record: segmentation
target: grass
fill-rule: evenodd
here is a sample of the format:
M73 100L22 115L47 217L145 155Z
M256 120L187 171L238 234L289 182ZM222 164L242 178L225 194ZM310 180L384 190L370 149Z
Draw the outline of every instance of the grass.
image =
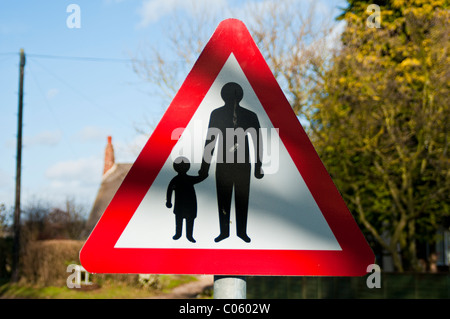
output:
M12 299L16 299L20 298L25 299L143 299L170 292L174 288L182 284L196 280L196 276L160 275L158 288L148 288L112 281L107 281L100 284L102 285L83 286L80 288L57 287L53 286L43 287L28 284L18 283L20 284L6 282L0 285L0 298Z
M137 288L124 285L111 285L103 286L99 288L91 290L75 289L77 288L70 289L66 287L56 287L52 286L48 287L37 287L15 284L6 284L0 287L0 297L3 298L48 299L136 299L147 298L156 295L156 293L142 288Z
M185 275L160 275L159 278L161 286L161 291L164 293L168 293L174 288L180 285L193 281L197 280L195 276Z

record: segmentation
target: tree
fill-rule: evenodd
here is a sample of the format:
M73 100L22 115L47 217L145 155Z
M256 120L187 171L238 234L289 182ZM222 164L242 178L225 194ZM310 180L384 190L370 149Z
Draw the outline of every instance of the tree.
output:
M417 242L434 240L435 231L445 216L449 216L449 162L448 157L449 107L449 13L443 1L398 0L394 1L379 1L381 12L381 28L369 28L366 23L371 12L365 12L371 1L351 0L341 17L348 23L342 37L342 50L333 58L333 66L326 74L323 87L315 87L319 90L312 124L315 128L314 144L351 210L357 213L357 219L365 229L392 257L397 271L417 268Z
M296 113L309 120L311 111L309 107L312 93L318 79L317 73L323 74L327 67L329 59L337 41L336 24L333 20L332 13L321 10L312 2L307 5L303 2L291 0L283 1L266 1L259 3L253 2L241 7L232 9L208 7L193 7L193 17L182 15L174 17L167 32L168 44L161 50L161 43L142 50L136 54L133 60L133 70L142 78L152 84L157 88L152 94L158 94L163 97L165 103L170 103L185 77L207 42L212 33L224 16L245 17L244 21L273 72L286 94Z
M58 239L75 239L77 240L81 238L85 223L85 208L77 204L74 199L66 199L63 207L52 206L51 204L43 201L37 200L32 201L24 208L23 213L24 216L22 229L23 229L24 242L37 240Z
M443 0L424 1L420 0L367 1L349 0L349 5L340 17L341 23L337 24L313 7L302 7L303 2L291 1L275 2L265 1L247 8L245 22L297 115L301 118L315 147L350 209L365 233L392 255L397 271L417 267L417 243L434 240L435 230L449 212L449 202L445 195L449 193L448 129L449 111L448 91L449 75L448 34L449 14ZM179 18L170 32L170 46L174 55L164 55L159 46L136 57L134 65L136 72L166 93L165 97L170 101L220 19L210 12L201 12L188 21ZM381 22L380 28L371 28L366 21L373 12L365 10L373 3L380 4ZM339 43L332 39L344 22L346 26Z
M8 229L7 220L8 216L6 209L6 207L4 203L0 203L0 238L5 237L6 237L7 229Z

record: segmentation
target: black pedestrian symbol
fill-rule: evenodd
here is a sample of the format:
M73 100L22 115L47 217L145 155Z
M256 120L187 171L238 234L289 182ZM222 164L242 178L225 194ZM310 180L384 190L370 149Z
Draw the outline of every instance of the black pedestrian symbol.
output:
M215 242L219 242L229 237L230 217L232 194L234 188L235 202L236 228L237 236L249 244L251 240L247 233L247 225L251 170L251 166L248 135L252 136L252 142L255 148L254 176L260 180L264 175L262 169L262 144L260 140L260 126L257 115L253 112L239 105L243 97L243 89L238 83L230 82L222 86L221 96L225 104L211 112L202 164L198 174L203 178L207 178L213 152L217 144L216 185L220 230L219 236L215 238Z
M193 236L194 221L197 216L197 202L194 184L199 183L206 178L202 176L191 176L186 174L190 167L190 163L188 159L184 157L178 157L173 164L174 170L178 173L170 182L167 189L166 204L167 209L172 207L172 199L171 201L173 190L175 193L175 202L173 211L175 215L176 232L172 239L176 240L180 238L182 234L183 219L185 220L186 226L186 236L188 240L194 243L196 242Z

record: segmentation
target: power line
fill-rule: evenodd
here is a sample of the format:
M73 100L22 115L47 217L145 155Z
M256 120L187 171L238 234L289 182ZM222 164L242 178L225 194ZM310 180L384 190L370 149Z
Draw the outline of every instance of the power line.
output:
M58 60L71 60L75 61L94 62L102 62L123 63L142 62L145 60L131 58L127 59L123 58L116 58L94 57L70 56L55 55L43 54L37 54L27 53L27 57ZM0 52L0 56L19 55L19 53L15 52ZM157 60L145 59L146 62L157 62ZM181 60L167 61L170 62L184 62Z
M84 61L101 62L107 62L126 63L131 62L134 60L130 59L110 58L96 57L90 57L68 56L49 55L45 54L31 54L27 53L27 56L35 58L53 59L70 60Z
M112 113L109 108L103 107L105 106L100 105L87 96L82 92L74 87L66 81L59 76L57 75L35 59L33 58L32 58L28 60L38 65L43 69L49 74L51 75L60 82L70 89L79 96L92 105L100 109L102 109L103 114L106 114L111 117L118 121L119 124L126 126L123 122L121 118ZM29 56L27 53L27 57L29 58Z
M45 105L46 105L53 117L56 124L61 132L63 131L62 126L53 108L54 107L51 107L49 102L45 97L44 91L41 86L37 78L34 73L33 69L30 64L28 68L29 73L40 93L43 101ZM70 142L71 141L65 141L67 142L63 145L67 146L73 156L75 156L76 155L74 151ZM64 134L62 138L66 138L64 136Z
M55 55L43 54L33 54L27 53L27 57L41 58L46 59L51 59L70 60L98 62L107 62L126 63L134 61L133 59L112 58L98 57L92 57L70 56ZM0 56L19 55L19 53L15 52L0 52Z
M20 53L14 52L2 52L4 53L0 53L0 56L7 55L20 55Z

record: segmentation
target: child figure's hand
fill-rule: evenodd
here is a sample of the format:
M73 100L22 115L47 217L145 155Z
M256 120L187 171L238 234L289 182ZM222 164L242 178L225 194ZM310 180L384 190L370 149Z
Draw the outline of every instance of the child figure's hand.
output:
M198 174L201 179L202 180L206 179L208 176L208 172L206 170L202 169L200 169L198 173Z
M199 176L198 176L200 180L200 182L201 182L207 178L208 176L208 174L199 174Z
M168 201L166 203L166 207L169 208L173 207L172 206L172 203Z

